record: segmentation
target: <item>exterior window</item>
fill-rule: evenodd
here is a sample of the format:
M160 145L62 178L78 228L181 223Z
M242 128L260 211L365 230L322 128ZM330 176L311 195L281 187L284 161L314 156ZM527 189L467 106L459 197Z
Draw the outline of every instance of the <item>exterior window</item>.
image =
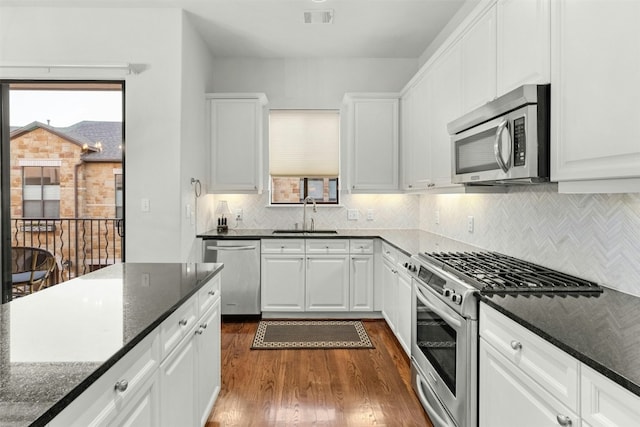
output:
M23 167L23 218L60 218L60 167L36 166Z
M115 174L115 218L123 218L123 185L122 174Z
M271 204L301 204L306 197L311 196L318 204L338 204L338 195L340 115L337 110L271 110L269 120L269 168L271 179Z

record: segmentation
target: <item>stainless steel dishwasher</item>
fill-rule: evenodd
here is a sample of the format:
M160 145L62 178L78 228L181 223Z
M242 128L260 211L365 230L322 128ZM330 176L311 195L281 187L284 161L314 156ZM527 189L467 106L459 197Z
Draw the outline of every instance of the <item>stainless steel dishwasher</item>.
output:
M247 315L260 314L260 240L203 240L203 262L214 262L223 263L221 290L222 314Z

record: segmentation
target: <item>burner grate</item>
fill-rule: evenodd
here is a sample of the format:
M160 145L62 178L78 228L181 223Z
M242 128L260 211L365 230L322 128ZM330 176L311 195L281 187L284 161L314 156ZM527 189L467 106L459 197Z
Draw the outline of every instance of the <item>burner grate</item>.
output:
M579 292L602 292L602 288L596 283L512 257L493 252L455 252L453 253L424 253L423 256L440 265L446 270L471 282L476 287L486 294L500 293Z

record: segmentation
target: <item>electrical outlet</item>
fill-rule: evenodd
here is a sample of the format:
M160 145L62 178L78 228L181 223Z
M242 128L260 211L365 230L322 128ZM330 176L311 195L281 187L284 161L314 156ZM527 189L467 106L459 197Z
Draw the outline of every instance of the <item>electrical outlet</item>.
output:
M435 224L438 225L440 224L440 212L441 211L437 210L435 212Z
M141 201L141 211L144 212L149 212L150 210L150 200L147 198L142 198Z
M236 209L235 213L235 217L236 221L242 221L243 219L243 210L241 209Z
M192 212L190 204L186 204L185 209L185 217L190 220Z
M469 233L473 233L474 231L474 217L472 216L468 216L467 219L467 229Z
M142 273L141 280L141 286L144 287L150 287L150 273Z
M359 211L356 209L348 209L348 220L358 220L359 218Z
M374 219L374 210L372 209L368 209L367 212L367 221L373 221Z

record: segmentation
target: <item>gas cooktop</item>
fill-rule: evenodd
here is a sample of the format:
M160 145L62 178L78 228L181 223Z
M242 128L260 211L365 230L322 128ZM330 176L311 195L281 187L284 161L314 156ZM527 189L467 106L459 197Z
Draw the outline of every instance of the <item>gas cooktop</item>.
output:
M493 252L448 252L446 253L421 253L419 256L464 280L485 294L520 293L573 293L598 294L604 290L596 283L512 257Z

